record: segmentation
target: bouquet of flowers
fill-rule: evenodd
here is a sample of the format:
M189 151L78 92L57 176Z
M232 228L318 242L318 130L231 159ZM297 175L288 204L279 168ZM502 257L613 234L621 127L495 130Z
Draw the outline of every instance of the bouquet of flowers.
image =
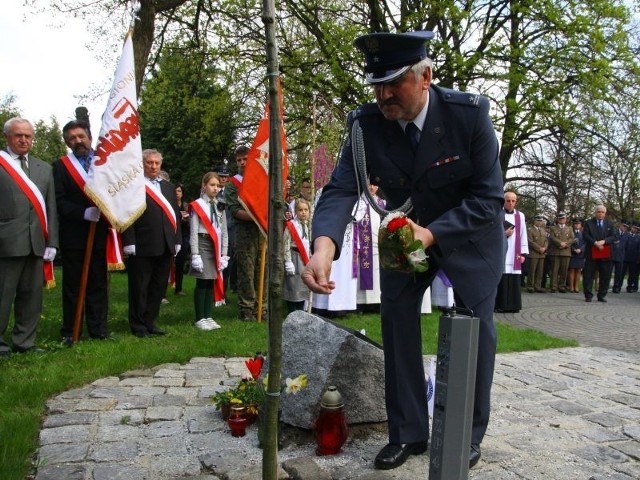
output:
M421 241L414 239L412 230L404 213L396 212L386 216L381 223L378 239L379 255L380 266L385 269L399 271L407 273L416 272L425 272L428 268L427 256Z

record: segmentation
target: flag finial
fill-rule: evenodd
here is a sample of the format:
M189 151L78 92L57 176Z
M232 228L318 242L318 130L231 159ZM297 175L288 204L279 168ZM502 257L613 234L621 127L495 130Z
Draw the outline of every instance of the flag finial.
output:
M133 30L135 22L135 21L139 19L137 15L141 7L140 5L140 1L138 0L131 0L130 3L130 13L131 17L130 24L130 29Z

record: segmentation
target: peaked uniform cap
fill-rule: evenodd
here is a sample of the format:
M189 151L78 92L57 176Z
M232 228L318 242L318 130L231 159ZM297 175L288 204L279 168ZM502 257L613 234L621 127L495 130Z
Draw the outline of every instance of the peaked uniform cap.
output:
M417 31L405 33L387 33L383 32L366 34L355 39L354 44L365 56L365 69L367 83L376 84L390 82L398 78L412 66L427 57L426 43L434 37L434 33L430 31Z
M221 166L217 167L215 171L220 176L229 176L230 174L225 164Z

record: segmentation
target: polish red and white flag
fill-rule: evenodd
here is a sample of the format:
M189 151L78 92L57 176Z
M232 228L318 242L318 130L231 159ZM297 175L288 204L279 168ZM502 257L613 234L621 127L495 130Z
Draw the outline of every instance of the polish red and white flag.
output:
M239 189L239 200L257 224L265 237L268 230L269 180L270 125L270 103L268 100L253 143L249 150L242 183ZM280 113L280 124L278 129L282 148L282 183L280 192L284 197L284 184L288 174L288 164L286 142L286 137L283 124L284 112L281 86L278 82L278 94Z

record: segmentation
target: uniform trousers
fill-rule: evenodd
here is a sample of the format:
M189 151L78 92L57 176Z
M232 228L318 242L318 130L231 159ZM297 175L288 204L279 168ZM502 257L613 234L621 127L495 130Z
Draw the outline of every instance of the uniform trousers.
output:
M10 351L9 344L4 340L4 335L8 327L11 308L14 307L14 327L12 331L12 343L14 349L25 350L34 346L37 326L42 311L43 289L43 257L32 255L16 257L0 257L0 351Z
M422 298L427 287L431 282L433 275L415 274L415 281L411 281L400 291L399 295L391 297L383 289L381 297L381 313L383 344L385 364L385 389L389 442L395 444L425 442L429 437L425 376L423 361L420 313ZM481 443L486 431L490 414L490 393L493 377L497 336L493 318L496 290L476 305L468 306L480 320L478 351L472 430L472 443ZM464 306L460 299L456 297L456 305Z
M567 278L570 256L566 256L554 255L552 261L553 259L552 270L552 275L551 288L555 290L559 288L564 290L567 286Z
M626 289L628 293L633 293L638 291L638 282L639 278L640 266L637 262L624 262L625 269L625 273L628 272Z
M258 290L260 279L261 246L263 238L258 227L252 222L236 222L235 227L235 240L234 251L237 268L237 289L238 305L241 315L245 315L257 316L258 300ZM267 284L265 283L263 291L262 313L267 312Z
M545 258L544 257L538 258L528 257L529 263L529 270L527 278L527 287L538 289L542 288L542 284Z

